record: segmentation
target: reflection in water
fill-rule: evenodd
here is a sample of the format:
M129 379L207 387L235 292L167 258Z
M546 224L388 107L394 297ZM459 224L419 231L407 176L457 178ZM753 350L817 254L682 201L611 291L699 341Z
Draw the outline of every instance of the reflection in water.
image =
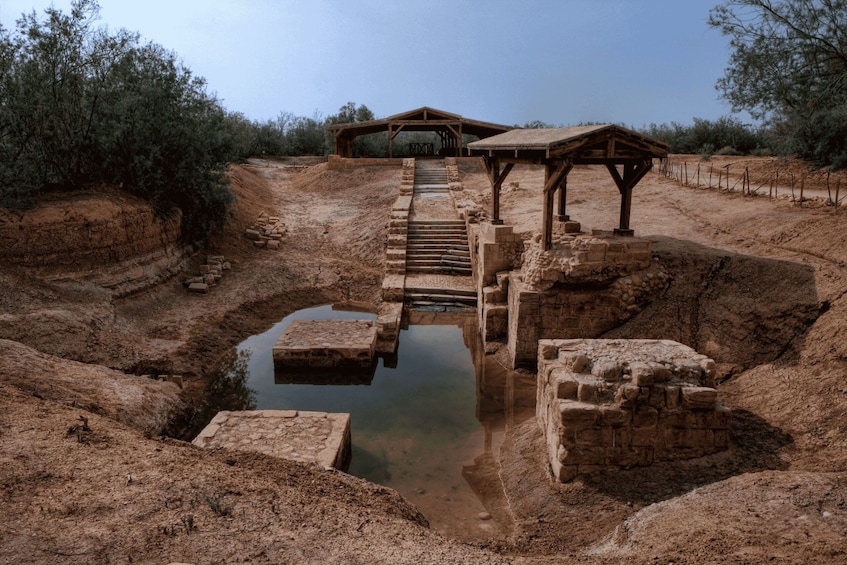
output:
M369 314L335 311L327 306L296 312L263 334L249 338L239 346L240 354L250 352L247 385L255 391L258 409L292 409L351 413L353 454L349 473L397 490L424 512L434 529L471 542L507 534L511 524L497 473L500 469L496 457L509 414L515 413L506 401L514 398L514 373L504 370L483 354L473 315L412 319L418 324L450 324L446 325L412 325L401 331L395 369L380 363L369 386L343 385L275 384L272 347L292 319L358 318L373 319ZM534 381L532 388L530 407L534 405Z
M202 402L187 417L187 423L180 436L190 441L202 430L219 411L225 411L252 410L256 408L257 402L255 393L248 385L250 360L251 354L249 350L238 350L233 348L207 377L207 384Z

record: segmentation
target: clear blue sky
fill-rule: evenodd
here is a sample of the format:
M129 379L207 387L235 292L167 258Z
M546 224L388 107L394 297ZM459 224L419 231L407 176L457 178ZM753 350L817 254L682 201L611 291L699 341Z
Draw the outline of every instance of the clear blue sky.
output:
M303 116L335 114L348 100L367 106L380 118L426 105L470 118L512 125L534 120L566 125L587 121L614 122L639 127L655 122L691 123L693 117L715 119L732 111L713 87L730 57L726 39L706 25L709 10L721 0L144 0L100 0L100 23L115 31L123 27L176 52L194 74L204 77L227 109L264 122L284 111ZM51 0L0 0L0 21L8 30L22 12L43 11ZM52 0L56 7L68 12L70 0Z

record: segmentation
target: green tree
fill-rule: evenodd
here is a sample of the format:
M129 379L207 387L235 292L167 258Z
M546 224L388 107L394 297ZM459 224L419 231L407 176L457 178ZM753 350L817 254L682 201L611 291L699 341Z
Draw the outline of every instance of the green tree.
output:
M183 235L194 238L224 224L232 198L225 173L226 165L239 155L238 139L231 135L234 123L217 101L206 93L205 82L181 65L174 54L155 44L141 45L137 35L122 30L115 35L94 26L100 8L95 0L75 0L69 15L50 7L40 19L34 11L18 20L16 34L0 28L0 205L29 205L38 192L50 187L73 189L89 183L105 182L119 185L161 207L176 205L183 210Z
M782 132L780 148L837 168L847 166L847 0L728 0L710 11L709 24L730 38L731 56L725 74L718 82L717 87L736 110L747 110L755 118L769 121L774 132Z

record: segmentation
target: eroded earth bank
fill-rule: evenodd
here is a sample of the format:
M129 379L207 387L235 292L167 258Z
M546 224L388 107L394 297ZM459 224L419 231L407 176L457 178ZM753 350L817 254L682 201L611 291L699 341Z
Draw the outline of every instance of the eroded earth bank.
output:
M112 189L93 189L71 196L47 195L33 211L0 210L0 561L17 563L235 563L840 563L847 559L847 297L847 213L815 200L802 203L684 187L651 172L635 190L631 224L638 236L652 239L655 258L671 276L669 287L627 323L602 337L673 339L718 361L721 398L735 413L730 450L700 459L592 475L559 486L548 479L541 436L533 418L508 429L498 455L505 503L513 525L508 534L484 543L466 544L430 530L425 516L393 491L351 476L245 452L200 450L183 441L214 409L203 389L241 340L260 332L298 308L342 301L377 304L380 299L389 212L400 186L400 166L329 169L325 163L287 160L234 165L230 173L238 201L224 234L188 247L179 241L179 214L159 211ZM604 169L576 168L569 177L569 213L585 226L614 227L619 203L614 185ZM501 202L502 217L526 238L539 231L543 169L515 168ZM211 255L223 255L232 266L207 295L188 294L180 279ZM262 214L277 215L288 229L279 249L258 249L242 234ZM460 164L464 191L456 197L486 207L490 199L487 179L479 163ZM145 375L181 375L184 388Z

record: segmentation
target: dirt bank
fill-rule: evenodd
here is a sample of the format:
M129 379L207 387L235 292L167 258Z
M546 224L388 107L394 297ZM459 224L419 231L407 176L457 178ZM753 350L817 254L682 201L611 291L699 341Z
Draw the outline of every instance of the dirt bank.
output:
M35 269L25 261L4 260L0 276L0 403L0 560L36 563L140 562L407 563L726 563L838 563L844 560L847 511L845 504L847 377L847 214L836 214L820 200L802 203L682 187L651 172L635 190L631 223L637 235L653 239L655 255L674 277L666 293L611 336L673 338L717 358L722 368L721 396L737 415L730 451L700 460L599 475L562 486L549 483L537 444L540 439L532 420L507 430L499 460L506 504L516 523L514 535L477 548L430 533L418 512L392 492L345 475L236 452L205 453L180 442L153 437L161 416L200 396L204 379L238 342L298 308L346 299L374 303L379 300L388 212L400 186L399 166L328 170L325 165L257 161L230 171L238 200L228 230L208 243L209 254L224 254L234 268L205 296L187 295L178 275L125 294L96 282L97 264L86 277L68 276L66 267ZM609 229L616 226L619 197L606 170L579 166L569 176L569 215L587 227ZM543 169L515 167L501 202L503 218L525 234L539 231ZM288 229L280 251L256 249L242 233L262 212L280 216ZM488 181L480 165L462 164L465 190L461 197L489 205ZM179 401L173 385L126 376L160 372L184 374L187 387ZM185 255L184 270L195 270L206 254Z

